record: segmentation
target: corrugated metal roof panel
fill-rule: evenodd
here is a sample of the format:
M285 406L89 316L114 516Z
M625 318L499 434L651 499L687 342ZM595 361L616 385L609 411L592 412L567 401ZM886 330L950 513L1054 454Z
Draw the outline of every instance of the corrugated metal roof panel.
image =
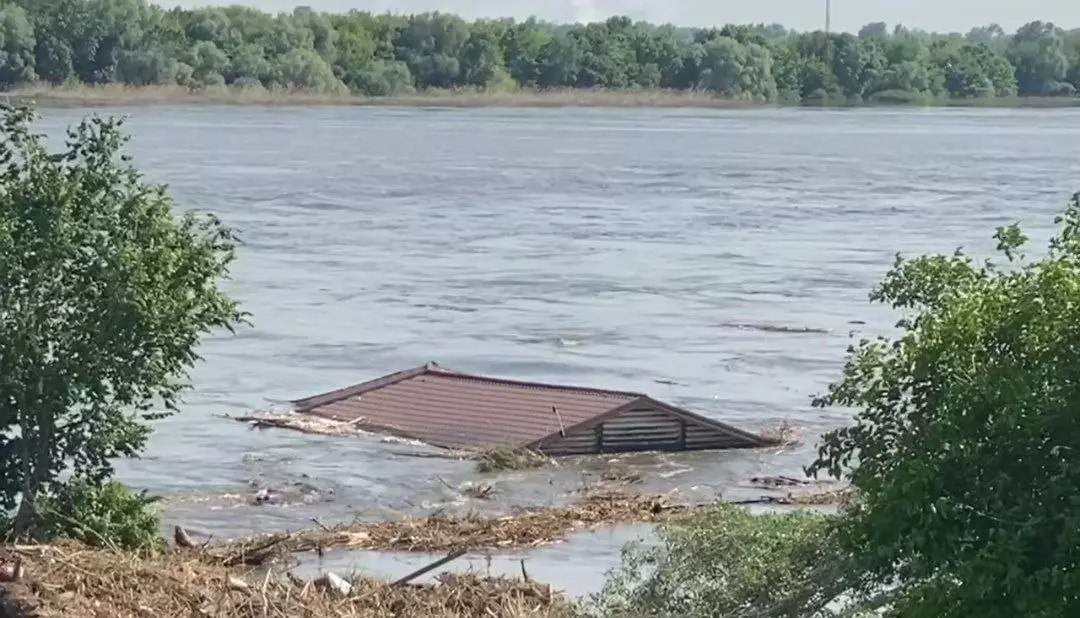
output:
M524 446L604 414L643 397L635 393L543 384L484 377L450 372L432 363L424 367L401 372L349 388L295 402L296 411L343 421L358 421L358 425L418 439L433 445L448 448L499 445Z
M498 446L552 448L554 452L575 452L588 446L576 435L614 420L609 431L617 442L620 428L641 434L631 441L634 450L715 447L758 447L777 442L646 397L639 393L527 382L457 373L432 363L366 382L293 402L295 411L341 421L350 421L363 428L415 439L443 448ZM679 427L683 425L695 427L686 441L667 427ZM602 438L592 443L603 450ZM574 438L563 445L561 438Z

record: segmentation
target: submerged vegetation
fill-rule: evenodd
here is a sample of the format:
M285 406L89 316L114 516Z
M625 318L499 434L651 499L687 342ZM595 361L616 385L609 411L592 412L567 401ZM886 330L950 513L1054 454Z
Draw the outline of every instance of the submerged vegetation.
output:
M619 16L588 24L558 25L535 20L483 19L470 22L452 14L322 13L300 6L291 13L274 15L241 6L167 10L144 0L8 0L0 6L0 38L3 42L0 85L9 88L48 84L158 86L212 93L228 87L238 92L303 90L328 96L355 95L382 97L461 89L496 91L570 89L698 91L751 102L822 103L874 102L905 103L1024 97L1072 97L1080 86L1080 30L1067 30L1036 20L1010 35L994 24L965 33L933 33L880 23L867 24L857 34L792 31L778 24L692 28L647 24Z
M476 461L477 471L481 473L531 469L538 468L554 464L554 460L540 452L529 448L492 447L473 451L463 454L465 458Z

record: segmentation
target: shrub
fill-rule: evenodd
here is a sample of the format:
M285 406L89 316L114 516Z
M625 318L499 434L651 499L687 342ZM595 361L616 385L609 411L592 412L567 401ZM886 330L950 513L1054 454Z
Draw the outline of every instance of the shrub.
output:
M85 480L74 480L62 486L52 495L40 498L36 510L37 515L36 529L43 537L79 540L93 546L122 550L153 552L163 547L160 518L154 504L160 499L144 492L135 493L119 482L111 481L100 486Z
M29 107L0 106L0 289L0 484L0 512L16 511L10 532L18 537L43 536L35 510L41 499L69 501L85 490L66 487L59 480L65 474L101 488L107 501L120 498L105 484L112 475L112 459L140 453L151 431L149 422L175 412L190 369L200 359L196 351L203 335L220 328L230 329L246 317L218 285L228 274L237 242L234 232L211 215L191 211L178 216L165 187L147 184L122 153L124 141L119 121L91 118L70 131L64 150L49 153L43 137L30 131L34 113Z
M863 341L851 349L841 379L815 404L856 408L855 425L828 433L809 472L848 478L857 489L858 499L846 510L837 540L878 588L894 587L892 611L906 618L943 618L977 616L988 618L1071 616L1080 604L1080 501L1075 493L1080 484L1080 244L1080 197L1078 193L1056 221L1060 226L1041 259L1030 260L1022 253L1028 239L1017 225L1000 227L995 235L1001 260L978 261L962 252L898 260L870 297L902 312L899 338Z
M740 506L722 505L669 522L658 529L659 542L636 541L624 549L622 563L610 576L601 593L592 598L584 610L590 615L608 618L669 617L690 618L743 618L773 616L816 616L823 607L854 587L854 581L832 543L830 517L806 511L757 515Z

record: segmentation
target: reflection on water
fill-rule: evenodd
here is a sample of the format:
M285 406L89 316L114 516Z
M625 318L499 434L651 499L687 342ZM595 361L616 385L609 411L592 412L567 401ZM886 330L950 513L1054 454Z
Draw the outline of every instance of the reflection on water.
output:
M491 509L564 501L581 480L580 470L567 468L497 478L500 490L492 504L462 504L438 477L454 486L474 475L469 463L408 456L376 437L351 440L249 429L215 415L241 413L432 361L464 371L640 391L752 429L787 421L806 428L808 444L780 453L722 453L642 458L646 489L680 488L694 496L740 496L744 479L760 474L796 474L812 453L813 436L850 418L844 410L812 410L808 398L835 379L850 338L888 331L895 316L866 302L867 292L891 264L895 251L953 250L958 245L989 251L993 227L1020 219L1041 237L1072 191L1080 148L1080 110L746 111L612 110L452 110L430 115L418 110L342 108L245 108L209 107L117 109L131 114L135 160L152 178L168 182L184 207L214 209L247 240L229 287L254 315L255 327L207 341L185 412L159 424L146 458L119 467L125 481L172 495L167 519L218 537L353 518L430 512L438 508ZM250 496L265 485L295 490L282 505L251 505ZM42 126L53 136L83 114L81 110L48 110ZM602 562L598 547L570 543L551 549ZM537 577L557 578L559 569L534 556L529 562Z

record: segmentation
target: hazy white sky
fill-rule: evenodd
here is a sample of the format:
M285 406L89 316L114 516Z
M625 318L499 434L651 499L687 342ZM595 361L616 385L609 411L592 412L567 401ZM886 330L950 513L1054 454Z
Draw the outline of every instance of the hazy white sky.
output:
M232 0L155 0L160 5L189 7L222 4L243 4L274 12L289 11L299 3L323 11L344 11L352 9L409 13L437 10L456 13L468 18L481 17L527 17L531 15L557 22L586 21L622 14L654 22L668 22L689 26L716 25L727 23L777 22L800 30L819 29L824 25L825 0ZM1031 20L1051 21L1065 28L1080 27L1080 0L832 0L833 29L854 31L864 24L878 20L936 31L966 31L973 26L997 22L1010 31Z

